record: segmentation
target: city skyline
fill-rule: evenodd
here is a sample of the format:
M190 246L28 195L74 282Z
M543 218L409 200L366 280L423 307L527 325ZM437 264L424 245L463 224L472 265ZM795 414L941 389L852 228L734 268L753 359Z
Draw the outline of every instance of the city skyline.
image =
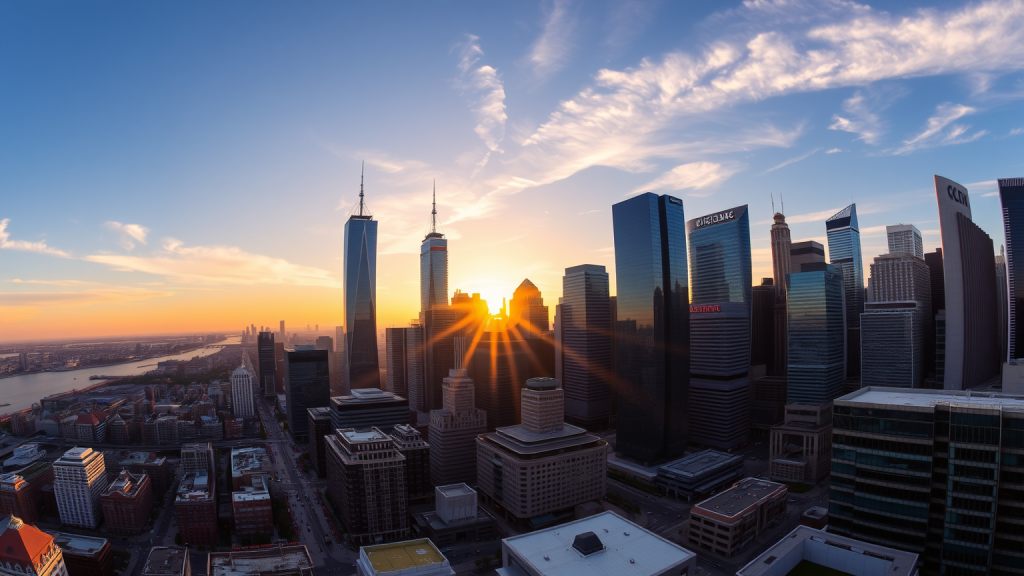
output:
M108 7L69 7L66 21L35 5L0 6L1 45L24 55L0 65L0 75L25 89L2 97L8 129L0 139L10 167L0 181L5 200L0 219L0 341L218 330L285 320L292 326L342 324L342 227L355 202L358 161L366 159L366 199L379 223L377 327L404 326L419 310L416 253L430 222L431 180L437 178L438 229L449 239L449 291L479 292L495 312L525 277L556 303L565 267L585 264L605 265L615 295L611 205L643 191L680 196L689 215L708 214L731 206L750 205L753 283L772 275L769 233L773 211L785 200L793 241L825 241L825 218L856 202L865 262L887 252L885 225L914 224L922 231L925 253L940 246L932 173L963 183L971 194L973 219L999 247L1004 241L996 179L1021 176L1019 151L1024 125L1020 110L1024 8L1013 1L835 5L799 22L787 6L751 3L713 12L709 6L633 5L633 10L564 4L413 9L434 25L420 31L409 17L363 49L365 30L336 38L330 24L380 17L378 6L333 7L282 22L274 7L253 7L245 15L246 29L228 35L238 46L206 64L196 58L220 41L215 27L236 13L227 7L210 8L209 25L186 20L186 10L154 6L137 8L138 29L124 31L129 16ZM902 38L876 44L871 55L902 57L900 69L854 61L856 25L872 36ZM170 51L176 25L196 37L189 51ZM409 59L385 44L401 36L422 47ZM260 46L264 33L296 38L308 36L290 46ZM628 107L628 122L591 124L619 106ZM312 68L293 71L272 60L271 48ZM816 50L831 53L835 65L825 71L813 68ZM945 58L907 58L916 48L944 50ZM162 66L134 68L138 58L158 59ZM85 88L68 96L68 82ZM1001 42L962 42L988 36ZM793 81L765 81L760 73ZM130 77L131 91L115 89ZM126 42L138 50L118 55ZM388 64L394 74L374 74Z

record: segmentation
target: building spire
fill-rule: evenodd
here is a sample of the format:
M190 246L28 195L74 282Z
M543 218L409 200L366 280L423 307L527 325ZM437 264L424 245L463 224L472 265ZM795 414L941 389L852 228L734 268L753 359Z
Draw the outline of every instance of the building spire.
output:
M431 234L437 233L436 232L436 178L433 182L432 210L431 215Z
M775 210L773 194L770 194L772 204L772 208L773 214L777 212Z
M365 161L361 161L361 178L360 182L359 205L359 216L364 216L364 177Z

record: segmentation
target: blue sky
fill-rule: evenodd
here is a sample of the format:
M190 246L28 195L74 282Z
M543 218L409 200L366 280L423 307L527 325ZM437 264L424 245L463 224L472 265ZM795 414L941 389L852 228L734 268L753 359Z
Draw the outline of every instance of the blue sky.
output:
M367 200L380 223L379 325L403 324L417 313L417 249L428 220L431 179L437 179L439 213L450 242L450 288L482 293L494 308L527 276L554 305L565 267L583 263L613 265L610 205L644 189L681 196L689 218L740 204L750 204L755 280L770 273L768 242L772 196L784 199L794 239L824 238L824 218L853 201L858 204L866 264L884 249L884 225L909 221L924 231L927 251L939 245L932 175L938 173L968 186L976 221L1000 244L1003 236L995 178L1024 176L1024 1L871 3L750 0L741 2L505 2L340 3L218 2L0 3L0 223L0 339L236 328L251 323L335 324L340 321L341 230L358 192L360 161L365 160Z

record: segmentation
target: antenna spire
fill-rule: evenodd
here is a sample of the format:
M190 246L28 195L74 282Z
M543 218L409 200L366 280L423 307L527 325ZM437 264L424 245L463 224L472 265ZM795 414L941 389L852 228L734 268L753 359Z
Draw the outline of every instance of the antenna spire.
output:
M361 174L359 199L359 216L364 216L364 179L365 161L361 161Z
M785 211L784 208L784 198L780 192L781 207L783 215Z
M433 182L432 209L431 216L431 234L436 233L436 213L437 215L436 206L436 178Z
M773 194L770 194L771 197L772 207L773 214L777 212L775 210Z

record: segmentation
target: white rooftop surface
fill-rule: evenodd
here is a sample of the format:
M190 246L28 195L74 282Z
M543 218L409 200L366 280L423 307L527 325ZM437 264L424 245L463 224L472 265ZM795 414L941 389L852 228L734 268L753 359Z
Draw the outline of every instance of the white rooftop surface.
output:
M979 407L990 406L996 406L1004 408L1015 408L1024 410L1024 397L998 393L986 392L972 393L968 396L968 391L956 391L873 387L869 387L839 398L838 401L899 406L924 407L930 407L940 403L945 403L965 405L974 405Z
M282 549L270 548L258 551L241 551L230 553L217 553L210 556L210 576L245 576L264 573L271 573L283 568L292 570L297 572L300 568L312 568L308 553L304 547L298 546L291 546Z
M350 430L346 430L342 433L352 442L365 442L385 440L387 436L376 430L368 430L362 431Z
M496 431L507 436L524 443L534 443L549 440L565 438L586 433L586 430L566 423L565 422L561 428L541 433L534 432L525 428L521 424L507 427L496 428Z
M856 576L912 576L917 574L916 565L919 555L832 534L801 525L738 571L736 576L785 576L803 560Z
M436 490L449 497L456 496L460 496L476 494L477 493L464 483L456 484L435 487Z
M610 511L606 511L597 515L547 529L505 539L505 543L536 570L546 576L647 576L658 573L680 563L695 557L694 553L673 543L622 518ZM601 540L605 549L585 557L572 547L576 535L591 531Z

